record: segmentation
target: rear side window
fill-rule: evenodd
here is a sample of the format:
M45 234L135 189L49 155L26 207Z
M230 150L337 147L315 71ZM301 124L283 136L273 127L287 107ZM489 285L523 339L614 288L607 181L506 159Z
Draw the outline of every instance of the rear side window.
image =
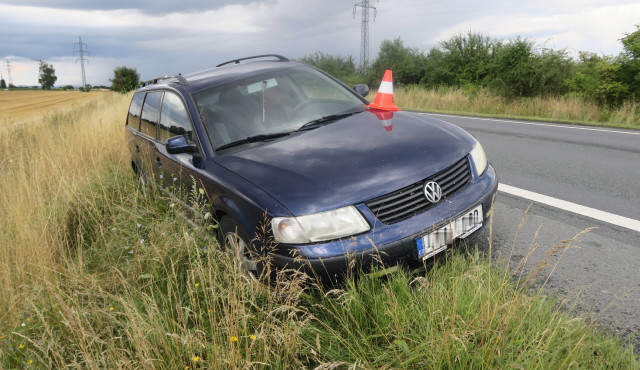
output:
M136 130L139 130L141 112L145 94L135 94L132 99L129 110L127 120L127 125L130 126Z
M184 105L180 97L175 94L166 91L163 101L160 119L159 134L159 139L164 141L173 136L182 135L190 142L192 142L192 129L188 114Z
M156 129L159 122L159 118L160 108L163 92L150 92L152 93L147 93L142 110L141 118L140 131L141 132L150 136L156 139L157 133Z

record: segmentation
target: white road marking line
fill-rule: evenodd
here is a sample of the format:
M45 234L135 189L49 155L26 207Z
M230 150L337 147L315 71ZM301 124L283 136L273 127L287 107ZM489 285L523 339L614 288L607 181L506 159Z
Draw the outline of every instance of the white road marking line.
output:
M466 116L459 116L442 114L428 113L421 113L421 114L437 116L450 117L457 117L469 119L491 121L501 123L515 123L527 125L540 126L561 128L592 131L614 133L634 135L640 135L640 131L636 132L632 131L622 131L589 127L581 126L550 124L532 122L509 120L493 118L486 118Z
M498 190L516 196L571 212L601 221L630 229L635 231L640 232L640 221L599 210L570 202L533 192L508 185L499 182Z

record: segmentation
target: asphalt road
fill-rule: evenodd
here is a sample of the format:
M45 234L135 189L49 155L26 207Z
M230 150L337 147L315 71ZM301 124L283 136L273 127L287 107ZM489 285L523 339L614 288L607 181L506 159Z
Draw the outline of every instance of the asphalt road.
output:
M477 241L484 250L491 248L492 256L510 263L514 275L526 274L536 270L543 261L548 262L537 276L535 286L544 288L546 293L556 296L565 308L578 313L634 345L636 353L640 353L640 228L640 132L605 128L428 114L434 117L463 127L481 142L492 165L496 168L501 185L495 204L491 243L488 227ZM589 230L566 248L553 249L559 247L563 241L572 239L584 230ZM535 197L524 197L511 189L532 191ZM566 207L562 201L570 202L577 207ZM522 219L525 225L518 229Z

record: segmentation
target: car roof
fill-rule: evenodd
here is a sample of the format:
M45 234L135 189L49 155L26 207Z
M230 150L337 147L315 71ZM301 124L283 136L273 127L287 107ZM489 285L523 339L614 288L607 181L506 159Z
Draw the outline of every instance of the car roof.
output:
M208 88L224 84L228 82L270 71L276 71L296 67L305 66L305 64L287 59L277 55L264 55L260 56L252 57L238 59L223 63L214 68L184 75L164 76L145 82L144 86L136 91L156 90L163 87L180 85L180 87L190 93L193 93ZM265 57L277 57L278 60L246 60L257 58L263 58Z

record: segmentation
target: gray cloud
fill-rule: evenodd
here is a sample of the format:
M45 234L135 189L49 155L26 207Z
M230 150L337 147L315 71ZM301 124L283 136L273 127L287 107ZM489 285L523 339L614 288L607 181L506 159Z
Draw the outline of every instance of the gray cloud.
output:
M228 5L249 4L257 1L247 0L192 0L184 1L162 0L109 0L105 1L87 0L17 0L19 1L2 1L2 3L12 5L40 7L62 9L89 10L139 10L145 13L154 14L163 14L175 12L194 12L218 9Z
M78 69L73 58L74 45L80 35L91 53L87 70L89 81L93 84L108 84L110 73L118 64L137 68L144 79L177 72L186 73L211 67L221 62L239 57L267 53L278 53L294 59L318 51L344 56L351 55L359 60L361 8L353 15L353 4L360 1L328 0L196 1L174 2L164 1L16 0L8 2L0 0L0 11L4 16L0 26L0 60L16 60L14 80L20 84L19 63L30 63L26 70L33 71L30 60L41 58L56 62L60 84L77 84L78 72L65 76L63 72ZM578 1L524 0L489 0L481 3L471 0L436 1L432 0L382 0L371 4L378 9L376 19L370 21L370 58L376 57L382 40L401 37L405 45L426 51L452 36L469 31L478 32L500 39L520 36L543 42L550 39L553 47L616 54L620 49L618 40L626 32L634 32L640 5L631 0L582 0ZM27 75L24 80L37 81L37 77Z

